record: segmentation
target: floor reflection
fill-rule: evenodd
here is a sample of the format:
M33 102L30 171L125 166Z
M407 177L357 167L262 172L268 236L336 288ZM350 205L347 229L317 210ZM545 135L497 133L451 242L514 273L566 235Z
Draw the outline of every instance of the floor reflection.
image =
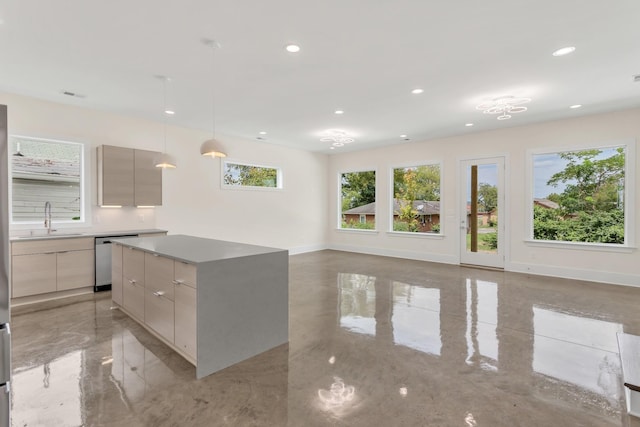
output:
M375 277L358 274L339 273L337 281L340 294L340 326L345 329L357 333L371 335L375 335L376 331L376 323L375 319L376 309L376 302Z
M478 280L466 279L466 313L467 327L466 331L467 353L466 363L470 364L479 363L483 369L498 370L499 343L496 331L498 320L498 287L497 283Z
M441 352L442 343L440 333L440 290L415 286L400 282L392 282L393 293L392 319L394 343L401 345L426 353L439 356Z
M534 340L533 369L534 371L575 385L603 396L613 403L620 399L620 363L616 337L616 333L624 331L622 324L571 315L537 307L533 307L535 335Z
M84 359L82 351L75 351L42 365L14 371L12 379L12 422L14 426L79 426L83 424L82 413L82 397L81 380L83 376Z

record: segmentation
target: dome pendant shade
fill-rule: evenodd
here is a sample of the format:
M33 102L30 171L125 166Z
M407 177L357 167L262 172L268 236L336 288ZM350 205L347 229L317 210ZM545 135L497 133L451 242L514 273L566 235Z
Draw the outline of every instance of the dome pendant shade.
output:
M156 162L155 167L166 169L172 169L176 168L176 162L174 158L170 155L167 153L161 153L157 158Z
M218 157L227 157L226 153L225 153L217 140L212 138L213 139L206 140L201 146L201 155L205 156Z

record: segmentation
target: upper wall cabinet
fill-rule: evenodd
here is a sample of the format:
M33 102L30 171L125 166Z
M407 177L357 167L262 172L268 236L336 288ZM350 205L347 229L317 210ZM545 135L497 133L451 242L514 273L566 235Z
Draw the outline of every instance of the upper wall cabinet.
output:
M103 145L98 148L98 172L97 176L98 188L98 204L102 206L157 206L162 205L162 170L154 166L154 160L159 153L151 151Z

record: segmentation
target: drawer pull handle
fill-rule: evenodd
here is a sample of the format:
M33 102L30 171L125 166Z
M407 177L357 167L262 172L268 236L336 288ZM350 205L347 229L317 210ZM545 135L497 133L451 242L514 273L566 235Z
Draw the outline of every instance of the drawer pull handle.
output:
M154 257L158 257L159 255L154 253L153 255Z
M137 284L136 283L136 280L129 280L129 283L133 285Z
M164 295L165 293L165 291L157 291L152 293L154 294L154 295L159 297Z
M180 279L178 280L173 280L172 282L176 285L180 285L184 284L184 281Z

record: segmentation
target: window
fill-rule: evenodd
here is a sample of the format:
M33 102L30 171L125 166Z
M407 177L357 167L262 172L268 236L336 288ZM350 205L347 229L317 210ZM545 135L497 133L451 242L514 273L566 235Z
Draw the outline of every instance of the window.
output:
M440 205L441 169L439 164L427 164L416 166L393 168L392 231L399 232L422 233L440 233L440 224L441 210Z
M282 172L279 168L224 161L222 173L223 173L223 187L243 188L265 188L282 189Z
M10 140L11 184L11 211L12 223L39 223L44 221L44 208L46 201L51 203L52 221L60 223L84 221L83 196L83 144L18 136L12 136Z
M340 189L341 199L340 203L341 221L341 229L375 229L376 201L376 174L374 170L366 171L342 173L340 177ZM365 221L361 222L364 216Z
M565 151L538 153L532 155L533 184L532 211L532 236L534 240L622 245L629 245L630 206L626 184L630 178L631 171L626 161L632 147L628 145L618 145Z

